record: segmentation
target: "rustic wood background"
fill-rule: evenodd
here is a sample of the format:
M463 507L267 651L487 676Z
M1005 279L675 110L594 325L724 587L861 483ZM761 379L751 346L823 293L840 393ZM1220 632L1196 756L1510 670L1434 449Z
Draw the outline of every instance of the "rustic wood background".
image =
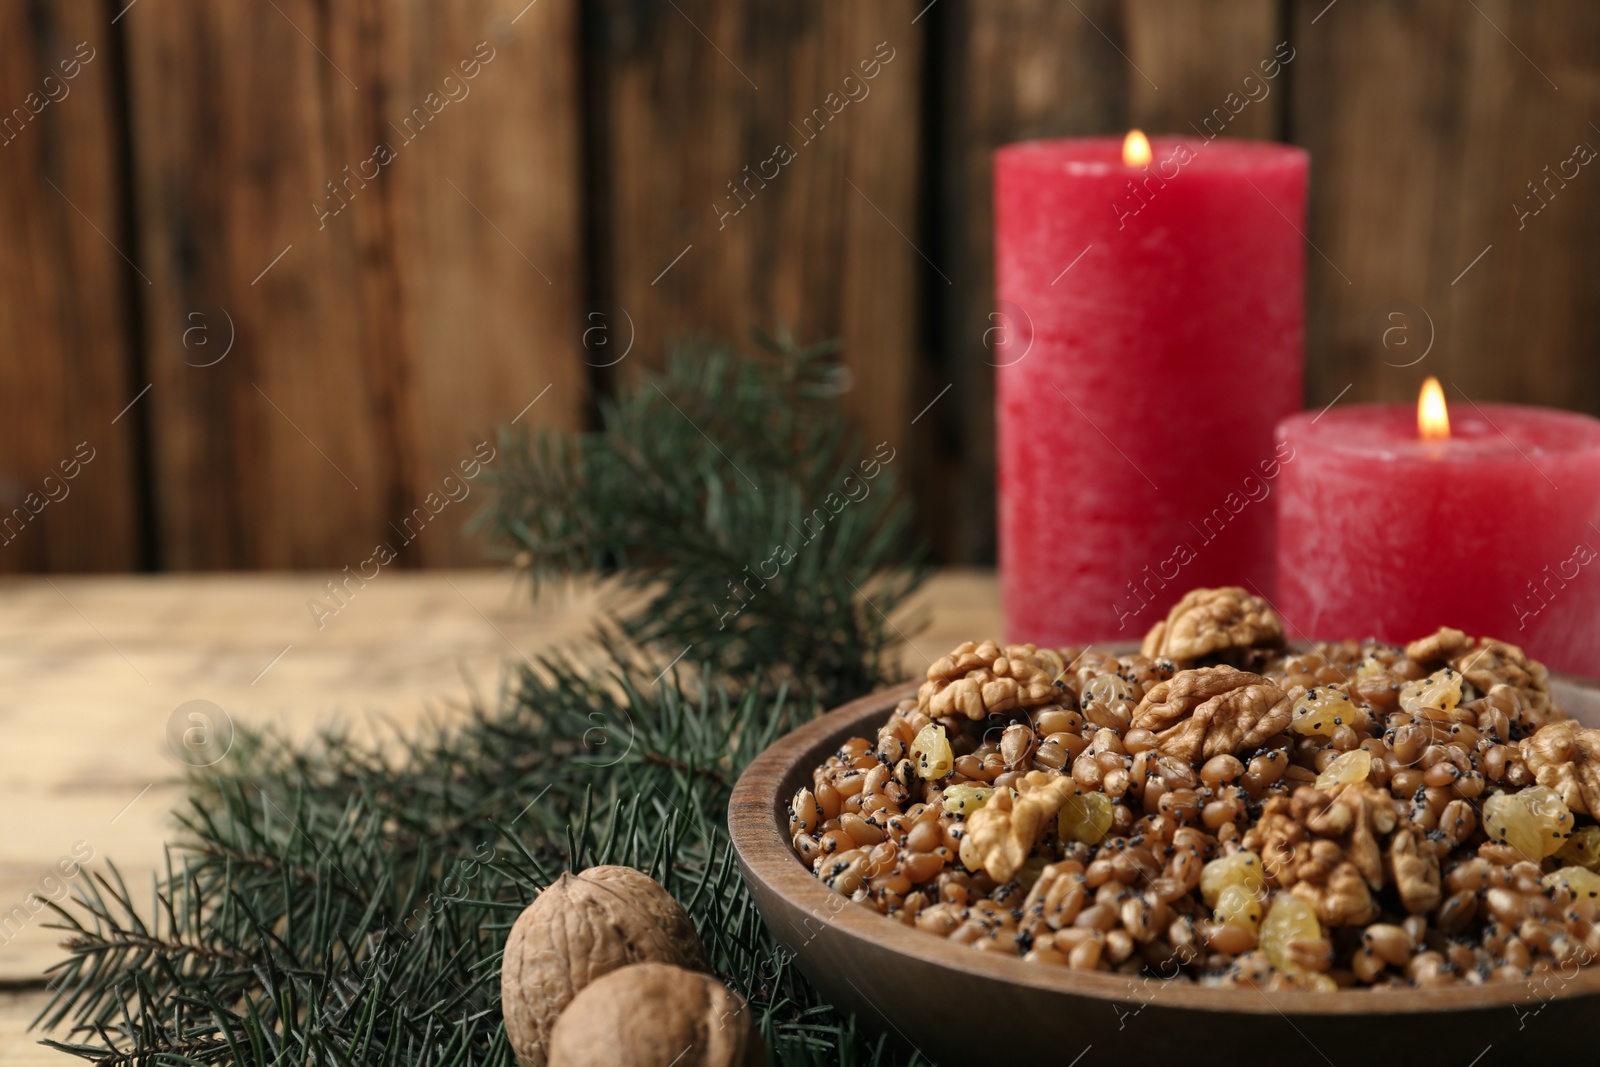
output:
M1600 4L1485 0L389 0L7 0L0 7L0 496L6 514L34 493L70 491L0 543L0 571L337 567L359 562L500 423L579 428L617 375L658 362L669 338L695 332L739 340L756 327L840 339L855 384L848 403L867 433L900 446L942 559L981 562L994 556L992 375L984 342L991 302L990 150L1011 139L1124 131L1184 132L1226 101L1282 40L1296 50L1284 73L1230 123L1229 134L1296 141L1314 155L1308 255L1308 403L1412 398L1423 374L1437 373L1457 395L1594 410L1600 402L1600 175L1566 164L1580 144L1600 147ZM476 562L483 551L461 528L475 501L433 524L401 556L407 567ZM864 97L808 131L804 120L882 47L890 55ZM795 156L741 208L729 192L783 143ZM348 181L381 140L395 155L370 182ZM44 481L85 442L94 455L71 482ZM406 127L408 116L465 84L468 93ZM466 82L459 65L492 54Z

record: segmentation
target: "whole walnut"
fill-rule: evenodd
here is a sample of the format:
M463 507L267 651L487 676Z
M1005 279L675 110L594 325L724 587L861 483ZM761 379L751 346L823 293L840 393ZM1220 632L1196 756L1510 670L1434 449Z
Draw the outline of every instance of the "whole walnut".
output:
M658 883L632 868L606 865L590 868L577 875L565 873L533 901L516 920L506 943L501 976L503 1012L508 1035L519 1063L526 1067L544 1065L555 1020L577 994L598 978L632 964L657 961L702 970L710 969L706 955L687 913Z
M765 1067L764 1045L742 998L712 976L661 963L641 963L615 971L598 979L577 995L557 1020L550 1040L548 1067Z

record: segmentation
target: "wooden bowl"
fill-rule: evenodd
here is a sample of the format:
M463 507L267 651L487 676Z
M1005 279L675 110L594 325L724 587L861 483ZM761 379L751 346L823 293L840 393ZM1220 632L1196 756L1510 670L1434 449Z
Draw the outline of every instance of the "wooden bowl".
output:
M1526 982L1469 987L1265 993L1254 989L1205 988L1193 983L1070 970L984 952L914 929L837 895L815 878L790 847L787 802L825 758L850 736L873 737L897 701L916 692L914 683L868 695L829 713L781 738L747 768L732 793L728 823L745 879L770 930L812 982L835 1004L858 1015L865 1024L897 1035L936 1063L1113 1064L1216 1065L1288 1060L1303 1065L1445 1064L1467 1067L1534 1062L1536 1057L1562 1055L1593 1063L1600 1017L1600 964ZM1600 683L1553 675L1552 688L1561 707L1587 725L1600 725Z

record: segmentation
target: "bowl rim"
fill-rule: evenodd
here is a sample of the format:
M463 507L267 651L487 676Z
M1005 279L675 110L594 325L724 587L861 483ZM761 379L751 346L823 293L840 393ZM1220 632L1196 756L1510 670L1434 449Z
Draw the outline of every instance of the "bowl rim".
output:
M915 681L873 692L815 718L777 739L747 767L736 783L729 802L729 832L747 880L758 881L785 902L848 937L896 955L980 977L1048 992L1110 1002L1153 1003L1152 992L1169 1008L1251 1014L1397 1015L1507 1007L1532 1001L1545 1002L1600 993L1600 963L1582 967L1570 979L1559 969L1542 978L1530 976L1526 984L1495 983L1426 989L1383 986L1322 992L1224 988L1152 977L1081 971L1023 961L1020 957L985 952L932 935L853 902L827 888L795 854L783 819L784 783L801 770L806 774L848 736L870 735L898 701L916 693L919 683ZM1595 690L1597 683L1551 672L1552 681ZM1555 992L1536 990L1554 980L1562 984Z

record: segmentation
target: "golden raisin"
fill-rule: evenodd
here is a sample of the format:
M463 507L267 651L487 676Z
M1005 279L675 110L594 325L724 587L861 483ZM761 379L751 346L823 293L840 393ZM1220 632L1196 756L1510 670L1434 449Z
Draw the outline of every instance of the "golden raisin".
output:
M1564 861L1569 865L1573 865L1591 870L1600 870L1600 826L1590 825L1577 830L1573 834L1554 855L1556 859Z
M1330 687L1318 687L1307 691L1295 700L1291 710L1292 717L1288 729L1303 736L1331 737L1339 726L1357 721L1359 714L1353 701L1343 691Z
M1324 936L1313 906L1305 900L1285 892L1278 895L1262 923L1259 940L1260 948L1274 967L1293 974L1309 973L1297 964L1289 947L1292 942L1316 941Z
M1330 789L1339 785L1355 783L1363 781L1368 777L1372 764L1372 757L1369 751L1357 748L1344 753L1334 758L1318 776L1314 785L1319 789Z
M971 784L958 784L943 789L943 808L946 813L956 815L965 816L982 807L995 791L993 787Z
M944 727L936 723L929 723L918 732L911 745L911 757L918 776L926 780L942 779L950 774L954 764L953 754Z
M1263 914L1263 906L1257 891L1241 883L1234 883L1226 886L1219 895L1214 910L1214 919L1221 924L1238 926L1255 933L1259 928Z
M1567 866L1543 876L1542 883L1548 887L1565 884L1572 893L1575 899L1600 899L1600 874L1583 867Z
M1114 822L1114 802L1108 794L1096 791L1077 795L1068 799L1063 805L1059 817L1059 833L1063 839L1097 845L1106 835Z
M1452 668L1446 667L1424 678L1407 683L1400 689L1399 702L1402 710L1414 715L1426 708L1438 712L1449 712L1459 704L1462 696L1462 675Z
M1560 795L1553 789L1543 786L1533 786L1516 793L1494 795L1483 803L1483 827L1491 840L1506 843L1533 861L1537 861L1558 851L1572 834L1574 819Z
M1209 862L1201 869L1200 888L1203 899L1211 907L1216 908L1224 890L1235 885L1243 887L1254 897L1261 896L1265 886L1265 871L1260 857L1253 851L1244 850Z

